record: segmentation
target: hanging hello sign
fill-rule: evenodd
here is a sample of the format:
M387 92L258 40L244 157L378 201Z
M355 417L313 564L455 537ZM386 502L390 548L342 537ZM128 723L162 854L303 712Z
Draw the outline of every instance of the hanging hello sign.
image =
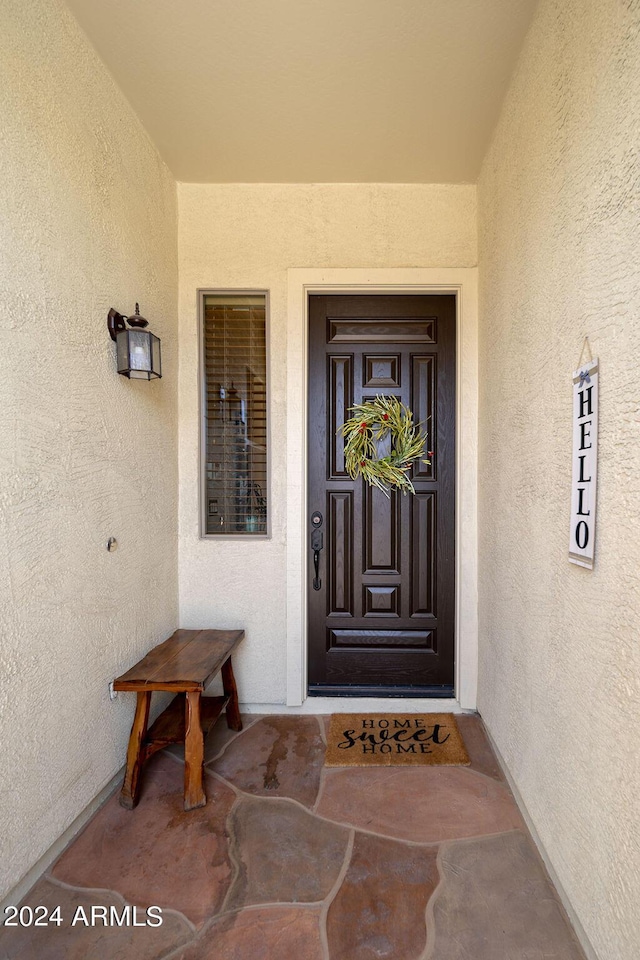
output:
M569 557L571 562L589 569L593 569L594 561L596 522L596 489L598 421L598 359L592 359L589 352L590 359L573 373L573 457L570 540Z

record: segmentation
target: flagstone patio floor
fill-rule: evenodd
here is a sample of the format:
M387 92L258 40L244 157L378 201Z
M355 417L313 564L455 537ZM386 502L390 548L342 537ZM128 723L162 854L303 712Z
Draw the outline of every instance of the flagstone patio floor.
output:
M457 718L471 759L470 767L411 766L326 768L323 764L328 717L244 716L245 730L235 735L220 721L205 745L207 806L187 813L182 807L183 758L178 748L156 755L144 770L142 798L133 812L119 807L117 794L111 797L22 902L32 907L60 908L61 925L0 928L0 959L12 960L380 960L585 960L476 716ZM161 907L162 925L147 926L147 906Z

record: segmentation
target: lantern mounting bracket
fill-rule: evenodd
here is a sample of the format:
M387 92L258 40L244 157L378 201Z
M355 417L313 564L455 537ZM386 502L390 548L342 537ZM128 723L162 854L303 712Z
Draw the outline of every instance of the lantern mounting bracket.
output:
M148 321L139 314L139 306L136 302L135 309L135 315L127 317L121 314L112 307L109 311L107 321L108 329L112 340L116 342L118 332L126 330L126 322L132 327L144 328L148 326Z

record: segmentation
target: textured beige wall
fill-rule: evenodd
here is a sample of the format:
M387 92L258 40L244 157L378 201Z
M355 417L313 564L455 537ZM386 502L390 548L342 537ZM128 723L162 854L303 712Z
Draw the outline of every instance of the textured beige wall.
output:
M180 185L179 190L180 338L180 612L182 625L243 626L248 634L237 659L241 700L256 703L281 703L285 702L286 601L286 379L287 269L291 267L365 267L476 266L476 186L352 185ZM268 288L271 296L271 367L272 519L273 537L270 541L235 542L198 539L198 506L197 288Z
M65 7L57 0L3 0L0 12L0 108L3 142L0 154L0 357L0 725L1 729L0 896L17 882L122 765L133 706L131 697L109 702L107 683L177 625L177 279L175 185L139 123ZM154 383L130 382L116 374L113 345L105 327L110 305L128 313L137 298L163 342L165 379ZM113 534L121 547L109 555L104 543Z
M516 72L479 183L481 309L480 370L480 709L510 769L556 871L601 960L636 960L640 952L640 754L638 735L640 716L640 541L638 537L640 490L640 320L640 4L635 0L542 0ZM591 573L567 562L571 469L571 376L586 334L600 360L601 388L596 567Z

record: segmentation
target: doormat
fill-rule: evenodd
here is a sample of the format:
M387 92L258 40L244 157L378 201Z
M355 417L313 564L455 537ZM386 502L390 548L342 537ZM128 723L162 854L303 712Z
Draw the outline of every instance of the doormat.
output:
M326 766L348 766L414 764L468 765L470 761L453 713L416 715L412 714L332 714L327 739Z

